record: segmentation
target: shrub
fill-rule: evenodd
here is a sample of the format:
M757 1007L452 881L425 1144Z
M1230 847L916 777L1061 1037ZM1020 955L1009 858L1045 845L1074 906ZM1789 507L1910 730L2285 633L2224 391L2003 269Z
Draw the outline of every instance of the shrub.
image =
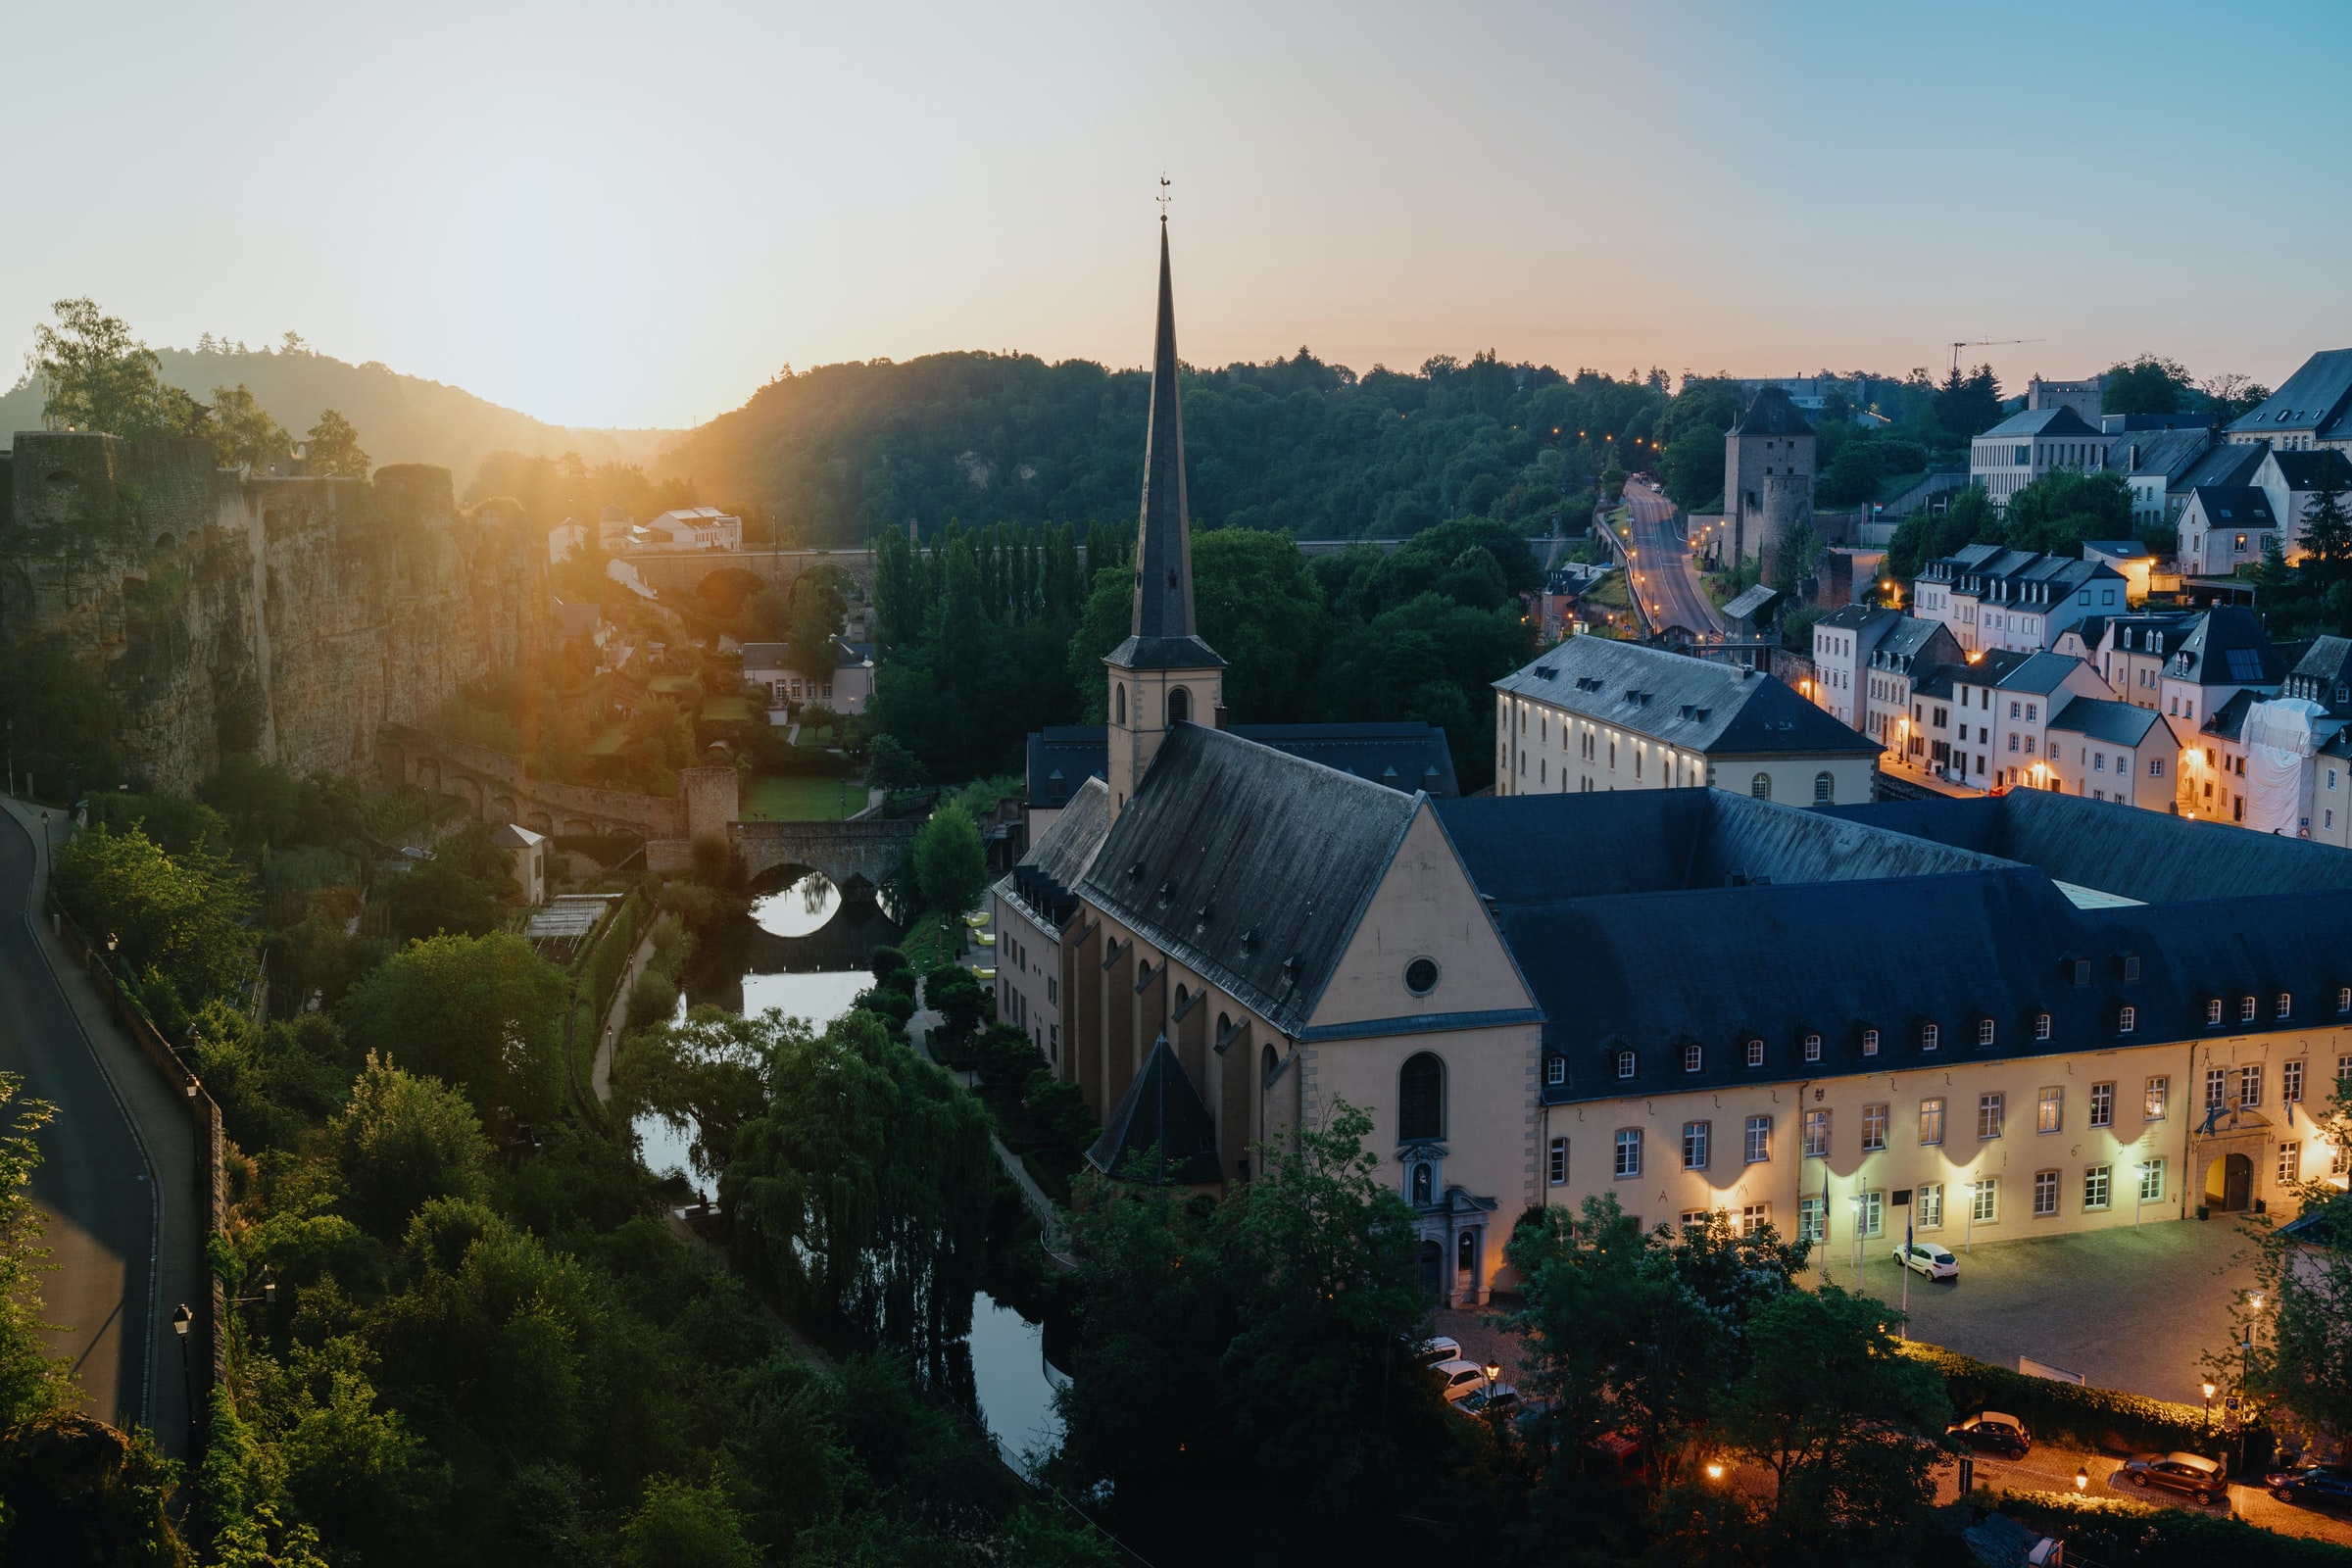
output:
M2205 1568L2208 1564L2229 1563L2233 1568L2352 1568L2352 1548L2317 1540L2274 1534L2232 1517L2219 1517L2187 1509L2154 1506L2119 1499L2035 1492L2002 1494L2000 1511L2036 1528L2065 1538L2069 1561L2134 1564L2139 1568Z
M1963 1415L1984 1408L1997 1409L2021 1418L2038 1443L2064 1439L2113 1451L2202 1450L2213 1442L2207 1415L2201 1408L2122 1392L2038 1378L1977 1360L1937 1347L1912 1342L1904 1346L1906 1352L1934 1365L1945 1379L1947 1394L1955 1410Z

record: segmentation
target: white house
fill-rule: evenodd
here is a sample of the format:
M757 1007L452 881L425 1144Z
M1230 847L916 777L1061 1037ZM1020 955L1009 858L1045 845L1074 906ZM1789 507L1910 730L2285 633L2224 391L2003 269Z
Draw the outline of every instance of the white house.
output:
M2076 698L2108 699L2111 694L2095 668L2086 662L2049 653L2031 655L2002 671L1990 688L1992 782L2011 786L2046 787L2049 726L2059 710ZM1966 691L1972 684L1965 675L1956 679L1956 689Z
M2028 653L2049 651L2067 628L2085 616L2117 614L2127 609L2128 579L2104 562L2038 554L1989 545L1974 545L1925 565L1915 588L1915 614L1946 624L1966 654L2001 649Z
M644 525L641 531L649 542L638 548L712 550L733 552L742 549L742 519L707 506L666 511Z
M512 822L500 827L492 836L492 842L508 853L511 864L511 874L526 904L536 906L546 902L545 880L548 840L545 836Z
M825 707L842 715L863 715L873 691L875 666L870 645L851 643L837 636L833 639L834 668L822 676L812 676L792 664L789 642L754 642L743 645L744 680L748 686L763 690L769 704L771 723L786 723L791 710L809 705Z
M1862 730L1886 750L1910 758L1923 766L1928 754L1921 747L1931 737L1930 712L1914 696L1941 667L1961 665L1964 655L1943 623L1907 616L1884 631L1863 674ZM1946 720L1938 717L1933 727L1939 733Z
M2331 486L2339 492L2339 505L2352 508L2352 461L2340 450L2286 451L2267 449L2251 479L2252 486L2262 491L2281 531L2281 549L2290 562L2304 555L2304 529L2309 510L2324 491Z
M2227 439L2234 443L2268 443L2275 451L2352 450L2352 348L2317 352L2269 398L2228 426Z
M2048 723L2038 786L2092 799L2114 801L2151 810L2170 811L2176 808L2175 771L2180 752L2179 738L2164 717L2151 709L2109 699L2080 696L2067 700Z
M1880 640L1902 615L1895 610L1856 603L1841 607L1814 623L1813 652L1816 674L1812 696L1816 704L1841 722L1869 733L1864 721L1866 679L1863 674Z

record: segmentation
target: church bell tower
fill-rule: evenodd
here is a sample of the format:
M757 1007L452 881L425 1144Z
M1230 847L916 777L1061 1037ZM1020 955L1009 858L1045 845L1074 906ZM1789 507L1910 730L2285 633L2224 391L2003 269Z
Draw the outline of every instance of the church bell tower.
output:
M1155 338L1144 481L1135 563L1135 598L1130 636L1107 656L1108 783L1114 814L1128 803L1173 725L1185 722L1215 724L1221 706L1222 660L1196 633L1169 250L1163 211Z

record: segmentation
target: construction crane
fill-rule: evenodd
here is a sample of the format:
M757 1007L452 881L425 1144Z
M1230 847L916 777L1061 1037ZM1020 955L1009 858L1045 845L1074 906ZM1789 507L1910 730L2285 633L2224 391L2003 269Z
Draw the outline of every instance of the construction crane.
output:
M1953 375L1957 374L1960 351L1964 348L1978 346L2009 346L2045 341L2041 338L2011 340L1958 340L1951 343L1952 355L1951 368Z

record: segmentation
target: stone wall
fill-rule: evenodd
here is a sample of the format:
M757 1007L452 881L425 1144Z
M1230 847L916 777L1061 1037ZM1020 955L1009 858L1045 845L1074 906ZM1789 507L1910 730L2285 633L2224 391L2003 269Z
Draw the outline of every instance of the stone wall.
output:
M136 788L188 792L231 752L252 752L298 771L361 772L370 763L378 726L429 717L461 684L535 654L546 596L544 551L514 512L496 503L460 513L446 470L423 466L386 466L371 479L256 478L219 467L203 440L120 438L84 432L18 432L0 506L0 648L55 637L104 673L130 780Z

